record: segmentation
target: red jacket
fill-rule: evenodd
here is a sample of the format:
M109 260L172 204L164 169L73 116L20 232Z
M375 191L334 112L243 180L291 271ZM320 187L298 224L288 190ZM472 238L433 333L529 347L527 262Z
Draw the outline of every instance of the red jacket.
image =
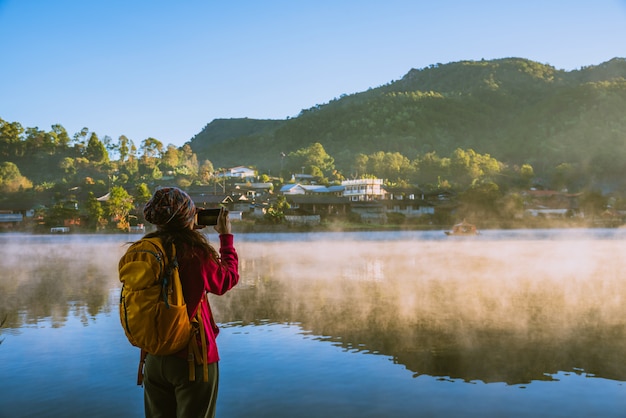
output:
M189 251L180 251L177 255L179 266L179 272L185 300L190 318L195 315L195 310L205 292L222 295L236 285L239 281L238 262L238 257L233 244L233 235L229 234L219 235L221 260L219 264L212 259L199 256L194 257ZM216 342L216 338L219 331L212 314L207 298L204 298L200 306L202 321L206 332L208 348L207 360L210 364L219 361L219 357ZM187 350L178 354L186 358Z

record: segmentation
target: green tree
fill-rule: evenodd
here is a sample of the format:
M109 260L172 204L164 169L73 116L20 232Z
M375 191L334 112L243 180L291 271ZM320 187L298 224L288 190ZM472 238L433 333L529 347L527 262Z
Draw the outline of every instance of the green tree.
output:
M110 136L106 135L103 137L102 142L105 148L110 159L112 155L116 153L118 148L118 144L113 142L113 140Z
M462 187L465 187L483 179L493 179L493 176L500 173L501 169L501 164L495 159L488 154L483 155L476 153L473 149L465 150L457 148L453 153L450 159L451 175L451 179Z
M155 166L149 174L149 179L154 180L159 180L163 177L163 173L162 172L158 166Z
M133 198L122 186L116 186L111 189L107 205L107 214L111 220L115 221L117 229L127 230L129 226L128 216L133 207Z
M72 139L74 149L76 156L82 156L84 153L87 146L86 142L87 134L89 133L89 129L87 127L83 127L79 132L75 133Z
M62 150L68 149L71 140L67 132L63 126L59 124L54 124L56 125L52 125L52 131L56 139L56 143L58 147Z
M166 150L163 154L161 161L161 166L164 171L170 171L174 172L178 167L180 163L181 157L180 159L180 154L178 150L173 144L168 145Z
M64 225L65 221L78 219L80 214L77 206L77 202L71 201L62 201L55 204L48 210L45 218L45 222L47 226L53 226Z
M104 215L104 209L102 206L101 202L98 201L93 192L89 192L85 208L87 215L86 227L92 230L97 230L105 225L106 221L103 219Z
M275 224L283 223L285 219L285 211L290 208L290 206L286 199L286 197L282 195L279 195L276 200L275 203L271 204L264 216L264 220L268 223Z
M157 180L163 177L162 171L158 168L161 161L163 145L162 143L154 138L148 138L142 142L142 154L139 163L139 173L142 179L147 180Z
M442 178L448 178L449 174L450 158L440 158L435 151L424 154L421 158L419 157L416 159L413 165L417 167L417 174L416 176L420 184L429 185L433 187L437 185Z
M130 139L129 146L129 159L135 160L137 159L138 151L137 147L133 141L131 140Z
M0 165L0 190L4 193L11 193L26 189L30 189L33 187L32 182L22 175L17 165L11 162L2 162Z
M44 153L50 155L54 154L56 150L56 145L54 141L54 136L49 133L35 127L33 128L27 128L25 132L26 134L25 143L26 151L31 155L35 155L39 153Z
M197 155L193 151L189 144L185 144L180 151L180 161L177 173L182 174L194 179L198 177L199 173L199 165Z
M157 158L161 158L163 150L163 143L155 138L149 137L142 142L141 150L143 151L142 157L149 159Z
M149 188L146 183L139 183L136 187L134 198L135 205L142 207L144 205L149 201L152 195Z
M524 187L528 187L530 186L532 181L535 176L533 167L529 164L523 164L520 169L520 176L523 188Z
M118 144L117 148L119 153L119 160L121 163L125 162L127 157L128 157L130 150L129 145L130 147L130 142L128 138L126 136L122 135L123 136L120 136L118 140Z
M354 177L359 178L364 175L367 174L369 157L363 153L359 153L355 155L352 165L352 169L351 171Z
M24 132L22 125L16 122L11 123L3 120L0 117L0 156L5 157L11 157L22 156L24 152L23 143L21 137Z
M105 163L109 161L108 153L105 146L102 141L99 140L98 136L94 133L92 133L88 141L86 151L86 158L94 163Z
M467 217L488 218L497 215L498 207L497 202L502 197L499 186L496 183L488 181L474 185L461 194L460 201L463 207L463 211Z
M211 161L207 160L205 160L200 167L198 172L201 183L208 184L209 182L213 176L214 170L215 172L214 167Z
M379 178L387 179L390 183L396 183L400 181L404 181L408 178L412 177L414 172L414 168L408 158L398 152L385 152L379 151L368 156L367 161L367 173Z
M334 168L334 160L331 156L327 154L323 146L317 142L307 147L291 153L287 157L289 162L288 167L295 173L299 173L303 169L305 174L310 174L318 176L325 177L333 172Z
M123 168L126 173L129 177L130 178L134 178L139 172L139 163L137 159L131 158L129 160L124 163Z
M69 180L75 176L77 172L77 168L75 164L75 159L70 157L64 157L59 164L59 168L61 168L65 174L66 176L66 180Z

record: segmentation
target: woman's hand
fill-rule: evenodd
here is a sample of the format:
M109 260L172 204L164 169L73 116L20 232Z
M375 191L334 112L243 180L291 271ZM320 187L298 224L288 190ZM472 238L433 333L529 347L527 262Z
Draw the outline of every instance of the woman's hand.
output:
M226 208L222 208L217 221L217 225L214 226L214 229L220 234L231 234L231 225L229 217L229 212Z

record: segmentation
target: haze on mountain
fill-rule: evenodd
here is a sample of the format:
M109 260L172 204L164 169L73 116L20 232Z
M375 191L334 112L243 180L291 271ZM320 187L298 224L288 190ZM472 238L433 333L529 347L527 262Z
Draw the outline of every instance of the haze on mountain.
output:
M548 179L565 166L585 177L584 184L610 191L625 186L626 138L626 59L620 58L570 71L558 70L552 66L521 58L505 58L496 60L464 61L433 65L420 69L412 69L401 79L363 92L347 94L301 111L297 117L285 120L223 119L213 120L189 142L200 161L208 158L216 168L243 165L254 166L262 172L279 173L286 155L315 143L321 144L327 153L334 158L336 168L347 177L352 171L356 155L378 152L398 152L411 160L429 153L447 157L457 149L470 150L490 156L510 166L531 165L536 175Z

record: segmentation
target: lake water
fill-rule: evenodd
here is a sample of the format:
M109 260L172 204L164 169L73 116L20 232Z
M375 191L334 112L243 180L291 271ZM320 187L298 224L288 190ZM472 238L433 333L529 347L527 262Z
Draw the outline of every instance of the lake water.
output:
M221 355L218 417L626 417L626 231L621 229L580 230L486 231L476 238L446 237L442 231L290 234L237 234L235 243L241 259L241 284L225 296L210 298L221 330L218 340ZM126 242L140 236L113 235L103 236L41 236L0 234L0 320L7 318L0 334L0 417L143 417L143 390L135 384L139 350L129 345L119 324L117 263Z

